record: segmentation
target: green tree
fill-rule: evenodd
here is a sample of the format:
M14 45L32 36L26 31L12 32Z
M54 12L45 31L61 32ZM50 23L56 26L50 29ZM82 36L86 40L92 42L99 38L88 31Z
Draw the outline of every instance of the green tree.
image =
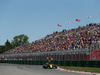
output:
M18 36L15 36L12 41L12 44L13 48L23 45L27 44L28 42L29 44L28 39L29 39L27 35L22 34Z
M5 43L5 50L10 50L12 47L12 45L9 41L8 39Z
M0 53L6 52L5 51L5 46L0 46Z

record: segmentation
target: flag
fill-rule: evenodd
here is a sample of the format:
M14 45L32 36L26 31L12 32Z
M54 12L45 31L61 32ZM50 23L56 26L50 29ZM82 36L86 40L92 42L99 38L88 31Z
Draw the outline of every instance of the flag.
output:
M77 18L76 21L80 22L79 18L78 20Z
M63 26L58 24L57 26L61 27Z
M80 22L80 20L77 21Z
M91 18L91 16L87 16L87 18Z
M75 20L78 21L78 19Z

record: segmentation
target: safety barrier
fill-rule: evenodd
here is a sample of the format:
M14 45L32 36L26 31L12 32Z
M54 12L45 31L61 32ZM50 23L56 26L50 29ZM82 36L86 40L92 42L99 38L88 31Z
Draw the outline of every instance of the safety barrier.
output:
M83 66L96 67L100 67L100 45L97 50L97 48L88 49L88 48L81 49L71 50L67 50L53 51L43 52L31 53L15 54L6 54L2 55L1 53L0 58L0 63L7 63L18 64L22 64L37 65L42 65L46 63L47 61L48 63L47 57L49 57L49 56L53 58L52 63L59 65L68 66Z
M100 61L53 61L50 63L55 64L62 66L76 66L89 67L100 67ZM17 64L21 64L34 65L42 65L48 62L49 61L44 61L36 60L38 61L25 60L7 60L3 61L0 61L0 63L6 63Z

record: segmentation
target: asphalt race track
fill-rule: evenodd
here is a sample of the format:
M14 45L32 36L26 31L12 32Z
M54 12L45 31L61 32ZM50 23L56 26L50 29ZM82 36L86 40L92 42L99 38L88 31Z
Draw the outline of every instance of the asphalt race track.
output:
M63 71L56 69L44 69L43 70L42 65L27 65L13 64L8 64L0 63L0 75L89 75L87 74L76 73Z

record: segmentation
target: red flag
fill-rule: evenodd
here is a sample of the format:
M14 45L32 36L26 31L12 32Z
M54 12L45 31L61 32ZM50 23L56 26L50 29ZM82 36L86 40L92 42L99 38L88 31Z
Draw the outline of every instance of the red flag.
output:
M76 21L80 22L79 18L78 20L77 18Z
M80 22L80 20L77 21Z
M59 27L61 27L63 26L58 24Z
M75 20L78 21L78 19Z

